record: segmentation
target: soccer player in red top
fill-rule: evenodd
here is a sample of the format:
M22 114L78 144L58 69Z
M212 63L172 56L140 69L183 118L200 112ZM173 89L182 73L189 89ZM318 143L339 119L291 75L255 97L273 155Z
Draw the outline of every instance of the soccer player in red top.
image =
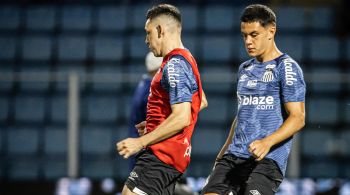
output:
M163 61L160 68L152 80L149 98L148 98L146 122L142 122L136 126L142 136L138 138L127 138L117 143L117 149L120 155L127 158L138 152L135 167L128 178L122 192L123 195L131 195L135 194L142 195L164 195L173 194L176 180L184 173L190 161L191 147L191 137L197 120L198 112L208 105L203 92L198 68L195 60L187 49L184 48L181 39L181 15L179 10L174 6L167 4L162 4L152 7L147 13L147 20L145 26L146 34L146 43L156 57L163 57Z

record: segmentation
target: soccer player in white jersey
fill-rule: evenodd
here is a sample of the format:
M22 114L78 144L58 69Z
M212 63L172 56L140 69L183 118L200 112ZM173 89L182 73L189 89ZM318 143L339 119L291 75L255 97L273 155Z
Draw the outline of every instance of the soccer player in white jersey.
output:
M201 194L212 195L242 194L247 195L274 195L284 177L289 153L291 148L293 135L297 133L305 124L305 93L306 89L302 71L298 64L287 54L280 51L275 44L274 38L277 27L275 14L269 7L258 4L247 6L241 15L241 30L246 50L251 59L241 64L238 71L237 90L238 106L237 115L234 120L228 137L217 157L214 168Z

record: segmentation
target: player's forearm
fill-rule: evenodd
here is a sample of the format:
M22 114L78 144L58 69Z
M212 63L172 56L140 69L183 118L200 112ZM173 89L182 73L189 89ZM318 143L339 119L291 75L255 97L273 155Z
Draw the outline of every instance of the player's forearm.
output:
M236 123L237 125L236 117L232 123L229 134L227 138L225 143L217 156L216 160L217 159L218 159L222 158L223 154L224 154L228 147L232 142L232 139L234 134L234 130L236 127Z
M169 117L154 130L152 132L148 133L143 136L138 139L140 139L143 146L148 146L159 142L163 140L173 136L181 131L190 124L190 116L186 114L182 114L178 115L173 113L169 115Z
M206 96L203 90L202 91L202 98L200 107L200 111L205 108L208 107L208 102L206 98Z
M295 134L304 127L305 123L305 115L303 114L300 114L296 115L289 115L289 116L278 130L269 136L268 135L265 139L269 142L271 146L273 146L289 138Z

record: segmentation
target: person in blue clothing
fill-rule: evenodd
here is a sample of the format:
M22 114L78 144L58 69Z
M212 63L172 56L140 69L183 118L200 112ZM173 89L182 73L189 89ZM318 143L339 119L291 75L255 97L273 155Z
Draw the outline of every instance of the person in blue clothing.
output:
M139 133L136 127L134 126L146 120L146 116L147 104L150 88L151 82L154 76L158 70L162 62L163 58L161 57L155 57L152 52L149 52L146 56L145 61L145 65L147 70L147 74L144 74L138 84L133 95L131 107L130 119L129 124L129 137L135 137L133 138L139 137ZM133 169L135 161L133 157L129 159L129 167L130 171Z
M238 104L237 115L233 121L228 138L218 155L213 169L202 191L206 195L225 195L229 194L260 195L270 195L275 194L284 177L293 136L305 125L305 96L306 88L302 71L298 63L287 54L281 52L277 47L274 40L277 26L275 13L268 6L257 4L246 7L241 16L241 32L246 50L251 59L241 64L238 70L237 92Z

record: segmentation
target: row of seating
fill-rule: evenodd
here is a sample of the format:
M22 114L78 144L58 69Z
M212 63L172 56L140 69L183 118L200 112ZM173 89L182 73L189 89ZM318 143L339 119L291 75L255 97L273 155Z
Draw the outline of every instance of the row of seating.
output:
M30 31L53 31L58 28L64 31L86 31L94 28L100 31L111 31L116 32L130 29L143 30L144 26L146 12L152 6L148 4L142 4L130 6L119 5L113 6L98 6L78 5L62 6L56 5L19 7L21 6L0 6L0 30L15 30L24 27L23 29ZM182 13L184 27L184 31L194 31L198 29L208 31L222 31L239 29L239 18L244 7L212 5L202 7L183 5L179 7ZM333 10L329 7L317 7L311 8L284 6L274 7L278 20L278 25L282 31L287 31L302 32L306 29L329 32L335 18Z

